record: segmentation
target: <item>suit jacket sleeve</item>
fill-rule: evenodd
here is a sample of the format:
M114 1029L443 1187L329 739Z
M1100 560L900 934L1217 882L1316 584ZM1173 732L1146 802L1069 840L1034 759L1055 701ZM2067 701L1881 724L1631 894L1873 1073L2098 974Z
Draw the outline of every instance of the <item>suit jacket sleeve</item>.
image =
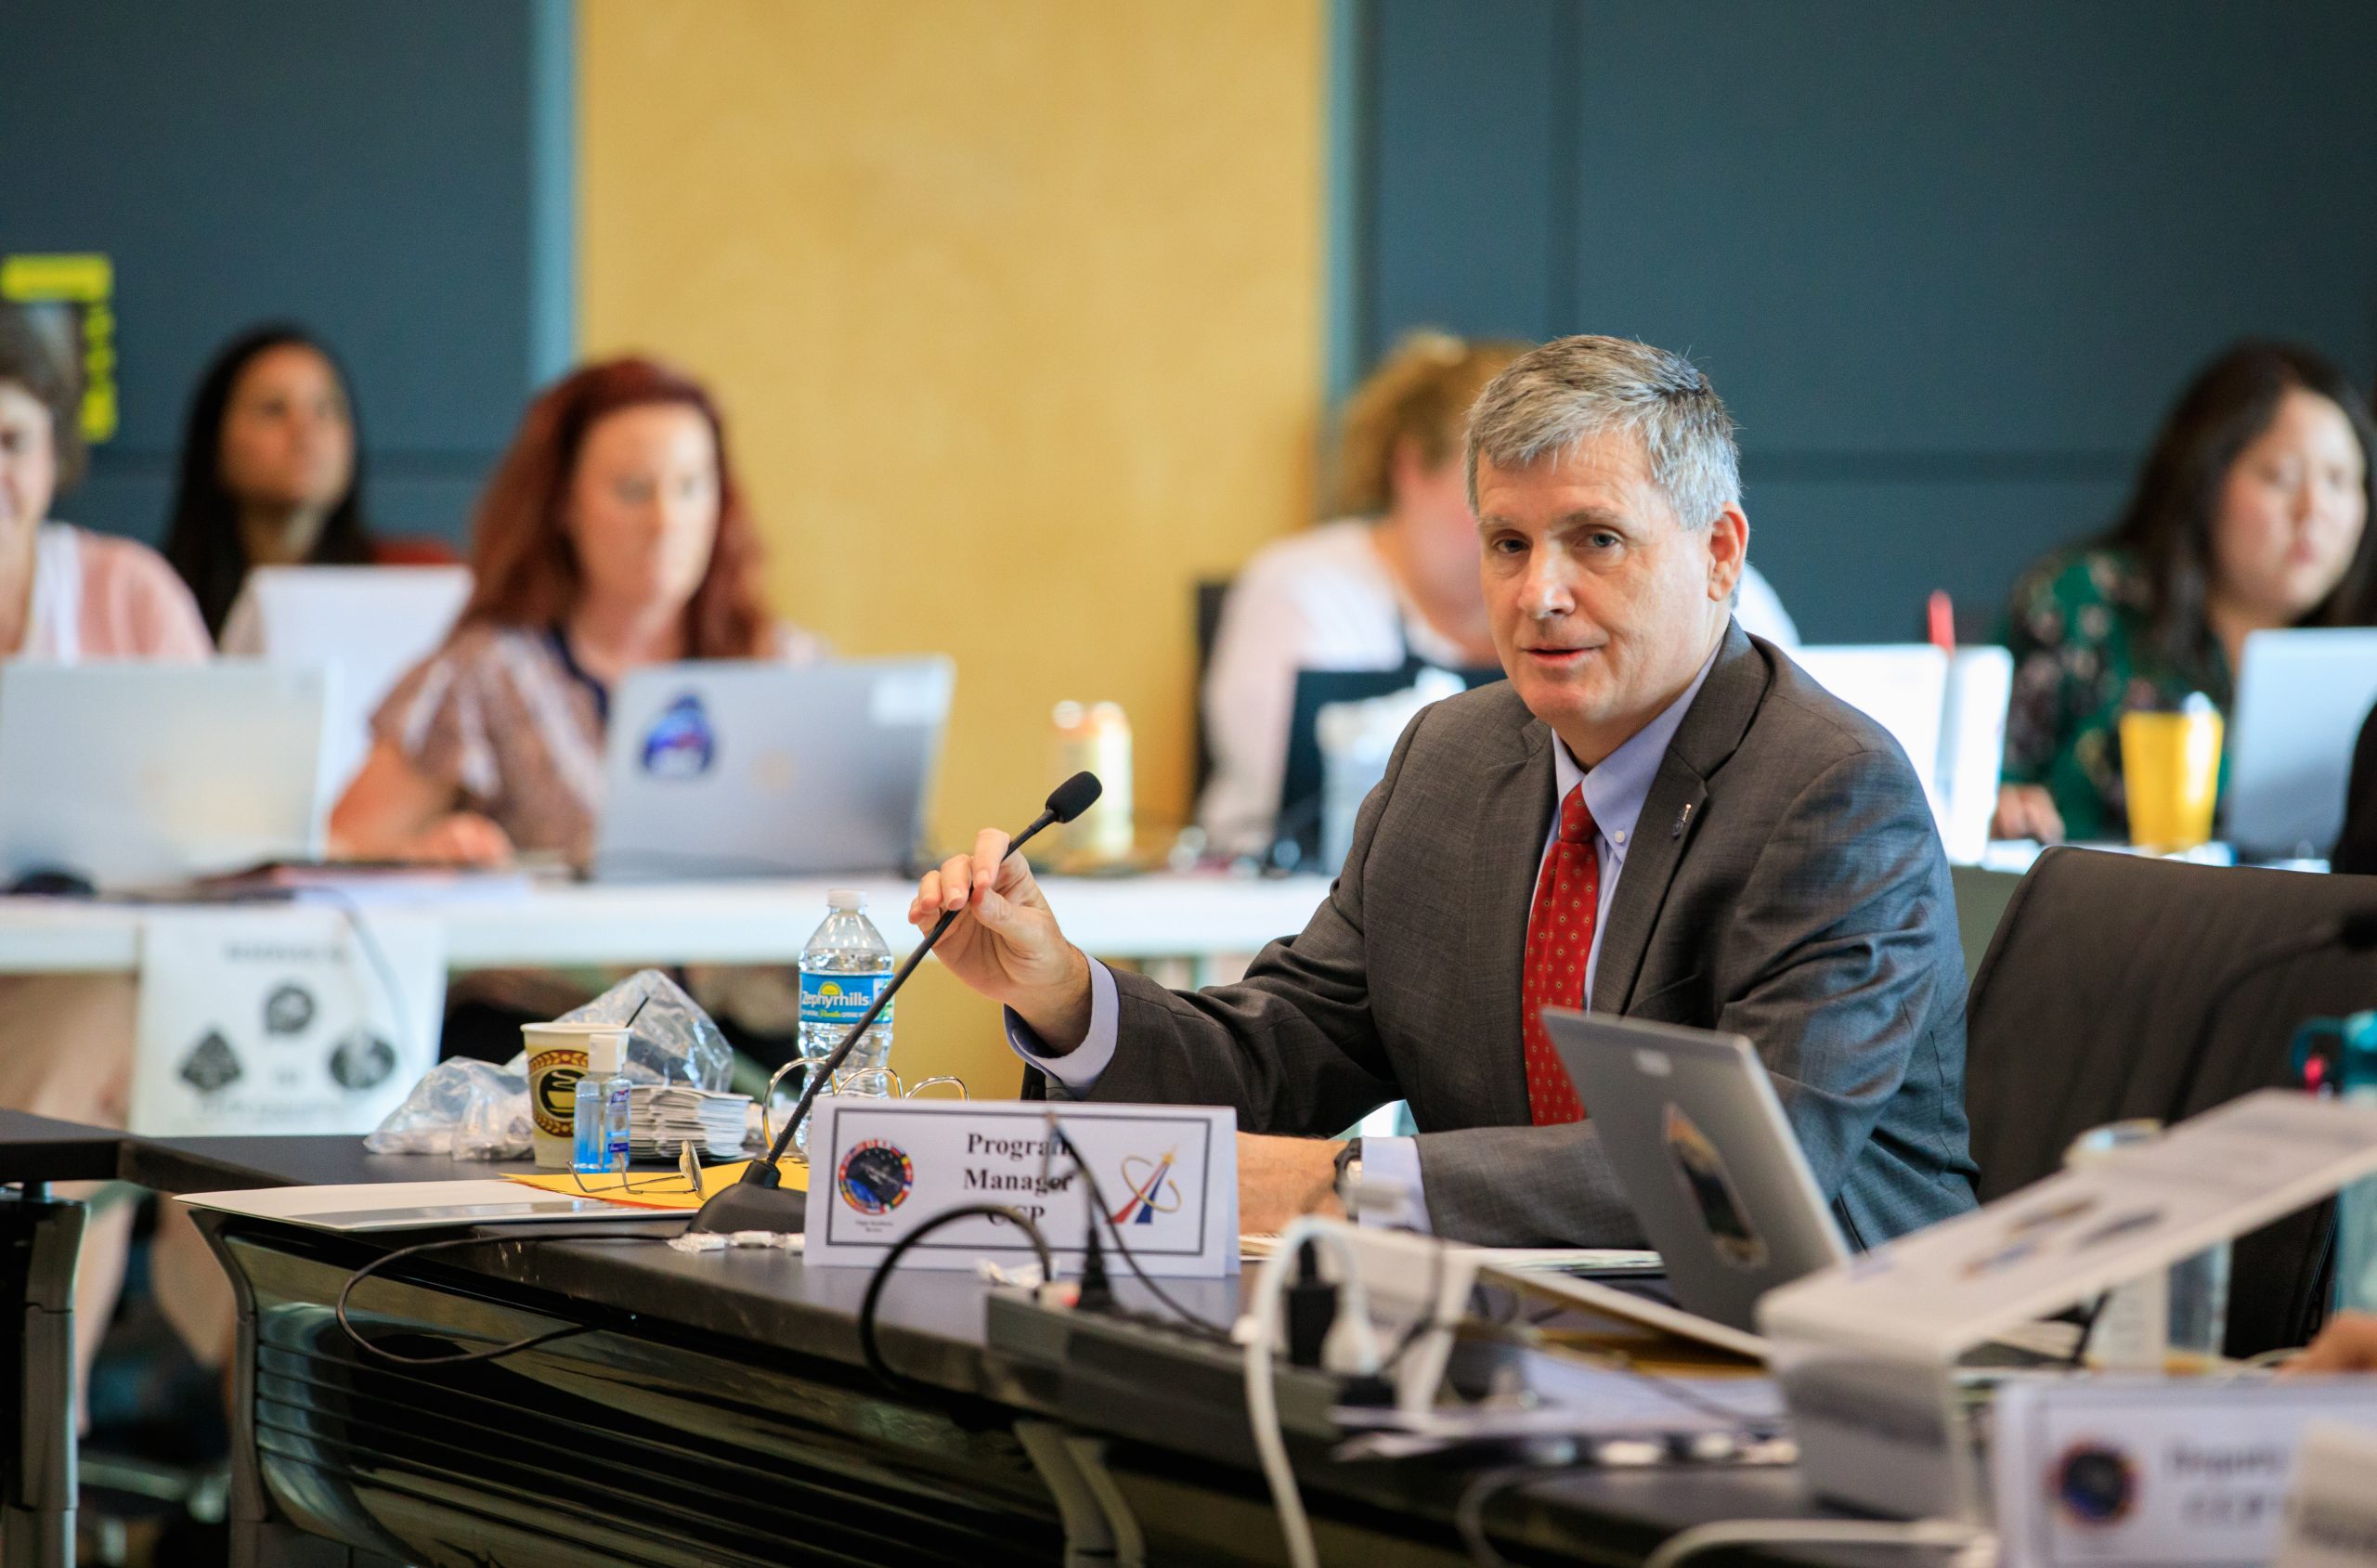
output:
M1731 931L1710 934L1713 1017L1700 1005L1661 1006L1665 992L1629 1003L1628 1012L1746 1035L1763 1058L1824 1199L1833 1201L1908 1069L1942 985L1960 978L1953 908L1932 818L1911 770L1890 754L1866 750L1838 759L1811 781L1782 813L1733 907ZM1590 1121L1566 1126L1477 1128L1421 1134L1418 1142L1430 1219L1438 1233L1489 1245L1642 1245L1641 1233Z
M1334 1136L1378 1105L1399 1097L1372 1016L1367 974L1362 869L1424 711L1397 742L1384 777L1360 810L1345 866L1302 933L1266 946L1240 983L1188 992L1173 991L1140 975L1117 972L1119 1043L1112 1062L1096 1084L1091 1100L1232 1106L1248 1132Z

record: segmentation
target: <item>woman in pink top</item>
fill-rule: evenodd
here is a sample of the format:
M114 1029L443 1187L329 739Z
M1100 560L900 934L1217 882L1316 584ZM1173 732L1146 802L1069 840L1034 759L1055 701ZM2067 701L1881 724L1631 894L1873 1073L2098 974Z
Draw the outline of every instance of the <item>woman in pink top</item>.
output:
M63 662L124 658L201 661L213 647L188 591L159 554L133 541L99 536L46 518L55 491L80 479L86 460L79 433L79 391L69 357L31 315L19 307L0 305L0 658L21 656Z
M46 520L52 495L81 476L85 456L79 434L79 390L70 354L23 309L0 304L0 659L204 661L213 650L192 597L162 558L142 545ZM93 1124L122 1126L126 1118L136 989L130 978L32 974L0 978L0 1106ZM161 1289L201 1357L216 1358L225 1343L229 1291L185 1221L162 1222L154 1263ZM87 1224L78 1268L77 1371L86 1375L123 1278L135 1208L122 1201L96 1209Z

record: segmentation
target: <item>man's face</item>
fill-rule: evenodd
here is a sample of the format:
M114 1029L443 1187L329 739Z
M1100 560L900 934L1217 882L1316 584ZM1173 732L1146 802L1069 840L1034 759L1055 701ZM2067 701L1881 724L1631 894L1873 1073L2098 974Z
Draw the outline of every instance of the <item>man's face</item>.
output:
M1652 474L1646 453L1631 433L1590 438L1566 453L1512 470L1480 459L1477 479L1484 590L1498 654L1520 697L1588 766L1598 762L1681 695L1721 636L1746 551L1747 521L1735 506L1696 528L1684 528Z

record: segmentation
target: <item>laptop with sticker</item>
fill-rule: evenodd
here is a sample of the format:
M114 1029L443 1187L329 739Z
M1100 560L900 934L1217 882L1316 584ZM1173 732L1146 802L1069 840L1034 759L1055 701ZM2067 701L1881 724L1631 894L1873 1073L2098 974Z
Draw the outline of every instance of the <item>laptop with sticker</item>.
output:
M605 796L591 870L606 882L811 875L905 869L918 849L954 687L953 661L933 657L792 666L773 661L706 661L654 667L630 673L612 694L605 754Z
M1765 1291L1846 1258L1850 1252L1784 1114L1771 1079L1747 1040L1738 1036L1547 1007L1544 1024L1647 1238L1662 1256L1673 1298L1685 1311L1742 1330L1754 1328L1753 1305Z

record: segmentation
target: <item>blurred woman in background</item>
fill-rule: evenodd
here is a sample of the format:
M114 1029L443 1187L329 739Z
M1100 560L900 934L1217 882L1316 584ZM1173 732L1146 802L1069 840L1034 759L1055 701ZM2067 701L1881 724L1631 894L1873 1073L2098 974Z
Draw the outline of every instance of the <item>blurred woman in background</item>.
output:
M0 305L0 658L22 656L71 663L83 659L204 660L213 649L189 595L158 554L133 540L95 534L48 517L54 495L79 481L87 464L80 427L81 389L71 348L22 306Z
M682 371L635 356L591 364L566 377L536 398L480 501L473 539L474 594L444 647L401 680L373 719L374 748L331 815L331 840L343 854L496 863L521 850L552 852L582 864L590 857L601 795L609 693L621 677L643 666L694 658L815 657L816 641L772 620L760 598L760 546L730 460L722 421L708 393Z
M69 663L91 660L205 661L213 649L189 594L162 559L139 543L78 529L47 516L53 496L81 478L86 460L81 435L80 381L71 343L22 307L0 304L0 661L17 658ZM0 976L0 1107L93 1125L122 1127L127 1120L137 991L130 976L37 975ZM123 1281L136 1205L112 1199L93 1204L77 1258L75 1341L78 1422L95 1359ZM173 1300L170 1320L203 1355L227 1349L229 1290L195 1233L185 1220L162 1227L155 1275ZM64 1196L94 1199L91 1188L69 1186Z
M2013 595L2004 639L2017 660L1995 832L2002 837L2120 839L2128 830L2117 737L2123 712L2175 708L2199 692L2227 713L2245 638L2257 629L2377 624L2377 545L2368 531L2377 430L2344 374L2319 354L2299 346L2250 341L2230 348L2196 375L2164 421L2125 510L2099 541L2049 557L2023 576Z
M427 564L451 562L453 553L436 541L377 536L366 523L359 434L349 383L325 345L295 325L267 325L245 332L220 350L201 379L187 417L164 551L197 600L209 633L221 637L251 568L262 565Z
M1406 337L1351 396L1341 416L1330 521L1267 547L1249 563L1228 590L1203 683L1202 709L1213 767L1198 815L1212 848L1227 854L1260 853L1270 845L1279 817L1298 673L1305 670L1391 670L1419 665L1457 671L1498 666L1480 585L1480 544L1467 493L1463 448L1469 408L1484 385L1530 345L1508 341L1471 341L1424 330ZM1736 614L1747 630L1789 645L1797 633L1772 590L1754 569L1745 569Z

